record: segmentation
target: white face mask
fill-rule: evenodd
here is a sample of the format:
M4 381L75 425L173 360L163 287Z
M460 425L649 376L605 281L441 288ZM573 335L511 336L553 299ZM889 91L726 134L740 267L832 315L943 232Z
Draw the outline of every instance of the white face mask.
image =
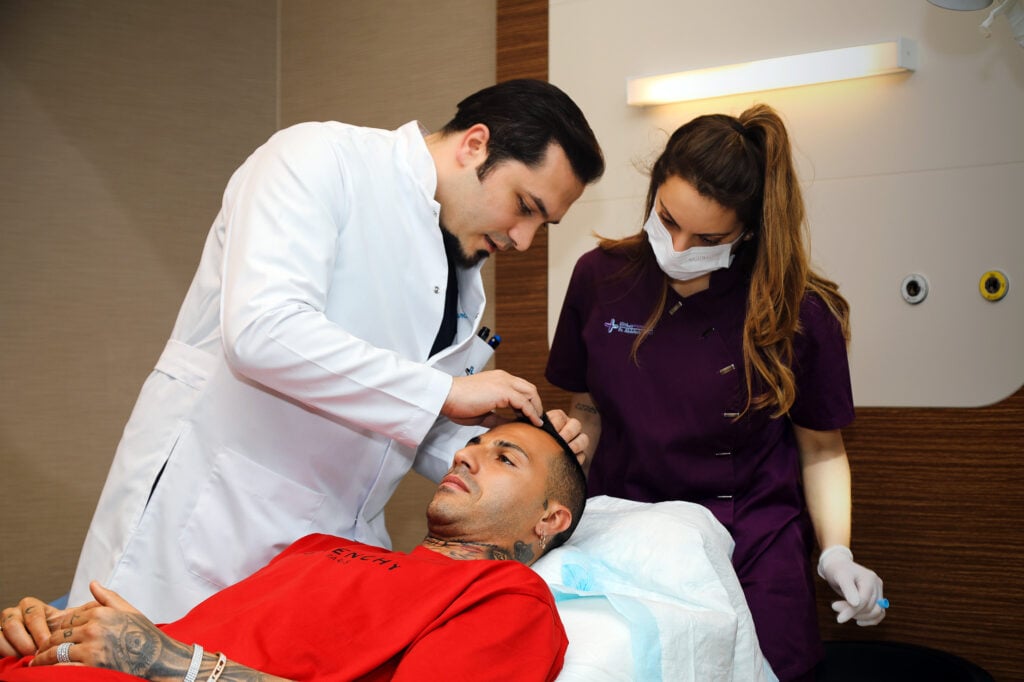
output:
M656 210L652 210L650 216L644 226L646 232L659 266L666 275L675 280L684 281L692 280L720 269L729 268L733 259L733 247L740 240L711 246L703 246L691 247L683 251L676 251L673 246L672 237L661 221Z

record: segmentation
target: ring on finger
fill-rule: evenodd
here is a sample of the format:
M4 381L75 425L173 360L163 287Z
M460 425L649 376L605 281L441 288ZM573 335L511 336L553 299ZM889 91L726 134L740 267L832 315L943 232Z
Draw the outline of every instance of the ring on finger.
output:
M59 644L56 650L57 663L69 663L70 661L69 652L72 645L70 641Z

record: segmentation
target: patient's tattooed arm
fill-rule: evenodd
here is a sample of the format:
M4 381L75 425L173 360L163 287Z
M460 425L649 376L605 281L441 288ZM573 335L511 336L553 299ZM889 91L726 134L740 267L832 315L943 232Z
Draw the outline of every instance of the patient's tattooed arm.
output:
M57 649L61 644L71 643L66 653L71 662L128 673L155 682L181 682L189 668L194 650L193 645L177 641L166 635L141 613L113 592L99 588L100 593L95 592L102 603L68 610L67 615L49 641L37 654L31 665L49 665L57 662ZM222 682L246 680L277 681L285 679L263 673L228 660L219 678ZM198 679L206 679L218 664L219 654L206 651L203 655Z
M133 619L130 614L127 622L119 629L109 631L106 635L106 647L109 655L107 663L100 666L116 669L156 682L177 682L183 679L191 662L193 647L172 639L153 626L147 628L145 619L139 615ZM282 680L283 678L267 675L242 665L228 661L219 679L223 681L261 681ZM218 654L205 651L197 679L206 679L217 665Z

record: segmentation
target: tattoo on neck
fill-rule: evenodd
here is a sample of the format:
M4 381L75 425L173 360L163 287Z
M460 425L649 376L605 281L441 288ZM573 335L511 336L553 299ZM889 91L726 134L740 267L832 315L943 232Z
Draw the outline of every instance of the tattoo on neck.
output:
M534 559L534 550L532 545L520 541L515 542L515 556L516 560L527 565L529 565Z
M427 547L438 551L454 559L461 560L487 559L496 560L513 560L528 564L533 558L533 548L529 545L520 541L516 542L513 550L493 544L452 540L445 540L429 535L422 544Z

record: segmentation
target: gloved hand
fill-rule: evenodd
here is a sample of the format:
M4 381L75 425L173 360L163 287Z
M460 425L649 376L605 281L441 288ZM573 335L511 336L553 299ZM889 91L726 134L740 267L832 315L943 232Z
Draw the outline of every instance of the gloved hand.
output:
M854 618L859 626L877 625L885 616L885 609L878 602L883 598L883 582L876 573L853 561L853 555L848 547L841 545L834 545L827 548L821 553L818 564L818 574L844 599L832 602L832 609L838 613L837 622L841 624Z

